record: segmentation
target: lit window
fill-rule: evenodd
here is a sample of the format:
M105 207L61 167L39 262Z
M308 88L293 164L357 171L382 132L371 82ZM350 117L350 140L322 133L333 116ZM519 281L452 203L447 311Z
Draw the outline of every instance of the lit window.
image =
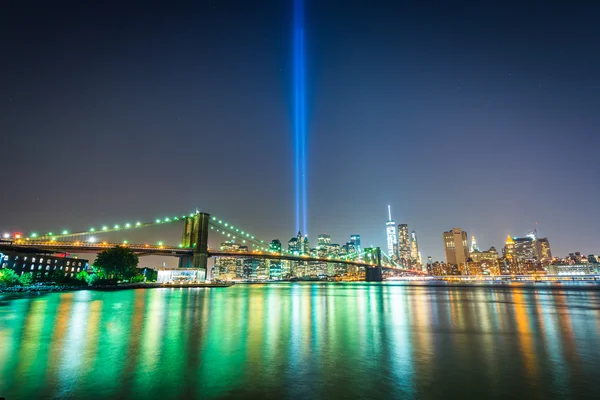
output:
M67 261L66 265L69 266L70 266L70 261Z
M46 266L46 269L47 271L51 269L50 268L49 266Z
M38 262L43 263L43 260L45 259L41 258L40 257L40 261Z
M42 269L42 265L39 265L38 268L38 270L41 270Z
M20 258L18 256L15 256L15 261L16 261ZM26 258L25 259L26 261Z
M32 261L34 264L36 261L36 260L33 256Z
M34 266L32 264L31 269L32 270L34 270Z

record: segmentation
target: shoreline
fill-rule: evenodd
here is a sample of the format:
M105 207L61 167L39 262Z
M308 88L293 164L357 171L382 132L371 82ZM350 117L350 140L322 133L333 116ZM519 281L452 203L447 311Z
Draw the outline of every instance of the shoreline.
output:
M457 288L475 289L479 288L492 289L517 289L563 291L600 291L600 282L585 281L577 282L488 282L456 282L434 281L394 281L372 282L359 281L339 282L317 281L278 281L276 282L248 282L226 283L203 283L181 284L141 283L102 286L68 285L38 286L19 286L0 288L0 295L10 295L82 291L97 291L104 292L139 289L184 288L225 288L236 285L302 284L307 285L317 284L322 285L341 285L394 286L436 288L444 288L448 289Z
M131 284L109 285L104 286L70 285L27 286L17 286L2 288L0 290L0 295L5 294L38 293L67 292L68 291L81 291L85 290L94 291L114 291L140 289L178 288L224 288L234 285L226 283L204 283L182 284L141 283L133 283Z

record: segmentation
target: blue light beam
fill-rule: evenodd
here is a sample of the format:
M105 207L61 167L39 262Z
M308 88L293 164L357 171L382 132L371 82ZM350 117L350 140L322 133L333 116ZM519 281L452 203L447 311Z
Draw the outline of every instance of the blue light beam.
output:
M305 89L305 61L304 38L304 7L303 0L294 0L294 112L295 163L296 215L296 231L301 229L307 235L307 163L306 136Z

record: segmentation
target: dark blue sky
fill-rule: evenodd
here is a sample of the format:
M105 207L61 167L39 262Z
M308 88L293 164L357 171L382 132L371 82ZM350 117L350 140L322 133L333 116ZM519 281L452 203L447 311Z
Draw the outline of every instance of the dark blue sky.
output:
M443 260L442 231L458 226L477 236L480 247L502 247L506 235L523 235L537 227L539 235L548 236L555 256L569 252L600 253L597 199L600 195L599 171L600 77L600 30L595 2L518 2L466 1L440 6L439 2L345 1L306 1L307 61L309 237L325 231L341 244L353 233L361 233L364 245L385 246L386 205L391 204L395 220L417 230L423 255ZM0 124L3 171L0 228L7 231L78 229L130 219L147 220L199 209L222 217L266 239L288 240L294 233L294 203L292 113L292 6L284 1L233 1L102 4L9 1L0 18Z

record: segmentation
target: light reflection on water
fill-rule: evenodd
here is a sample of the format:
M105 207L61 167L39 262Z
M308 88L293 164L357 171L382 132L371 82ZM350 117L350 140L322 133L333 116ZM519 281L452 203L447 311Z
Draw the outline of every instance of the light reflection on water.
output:
M181 397L232 398L357 398L508 397L513 396L533 398L596 397L597 379L600 375L600 292L497 287L438 287L356 283L352 284L285 283L269 285L239 285L224 289L171 289L59 293L36 296L0 298L0 398L176 398Z

